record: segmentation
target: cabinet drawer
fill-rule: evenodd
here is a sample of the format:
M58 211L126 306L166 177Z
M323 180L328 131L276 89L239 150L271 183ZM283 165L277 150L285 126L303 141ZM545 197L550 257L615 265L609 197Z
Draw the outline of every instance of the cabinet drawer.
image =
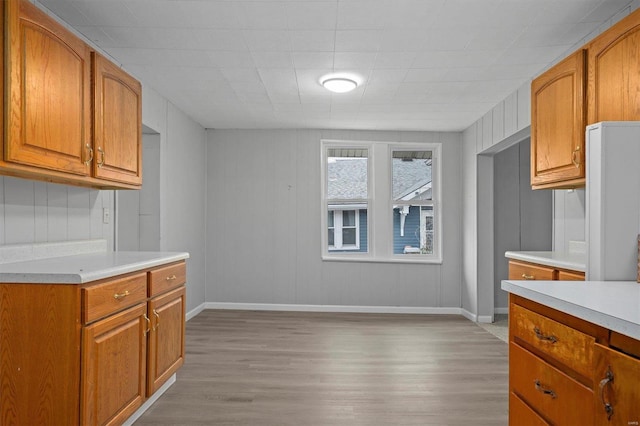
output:
M509 280L553 280L557 279L557 272L554 268L511 260L509 263Z
M149 272L150 280L149 293L149 297L153 297L166 291L178 287L186 282L186 262L181 262L179 263L157 268Z
M549 424L515 394L512 391L509 396L509 426L520 426L524 425L531 426L549 426Z
M640 360L604 346L595 345L595 371L597 383L599 383L596 407L597 424L617 426L636 425L640 424L640 366Z
M576 271L571 271L559 270L558 273L558 280L563 281L585 281L585 273Z
M84 325L101 318L138 303L145 301L147 297L147 287L146 272L136 274L94 285L82 288L82 297L83 311L82 316Z
M510 387L513 392L537 412L544 413L551 423L558 424L592 425L594 421L594 393L588 388L580 384L526 350L512 342L510 346Z
M512 326L512 335L514 339L520 339L542 352L549 355L561 363L568 366L586 378L591 378L592 372L593 349L595 342L595 338L515 304L512 307L510 322Z

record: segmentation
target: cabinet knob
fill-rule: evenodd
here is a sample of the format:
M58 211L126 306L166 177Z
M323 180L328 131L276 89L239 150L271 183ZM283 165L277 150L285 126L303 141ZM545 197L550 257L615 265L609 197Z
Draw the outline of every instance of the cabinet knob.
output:
M533 275L526 275L524 272L521 277L525 280L535 280L535 276Z

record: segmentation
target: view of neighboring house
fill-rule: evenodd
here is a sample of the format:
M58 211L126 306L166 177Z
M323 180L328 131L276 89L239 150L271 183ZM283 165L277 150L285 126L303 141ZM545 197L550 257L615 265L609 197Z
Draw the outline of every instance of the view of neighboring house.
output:
M412 205L412 201L424 201L432 199L432 162L429 151L411 152L395 152L392 165L393 173L393 254L433 254L433 232L434 218L432 205ZM328 190L327 196L330 201L328 209L328 249L332 252L368 252L367 205L367 169L368 159L364 157L330 157L327 164Z

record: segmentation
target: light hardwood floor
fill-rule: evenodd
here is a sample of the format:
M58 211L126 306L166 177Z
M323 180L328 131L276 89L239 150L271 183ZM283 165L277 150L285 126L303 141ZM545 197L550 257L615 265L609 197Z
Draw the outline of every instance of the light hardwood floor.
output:
M176 383L137 421L135 425L422 425L506 425L508 416L508 345L462 316L234 311L206 310L187 323L186 362L178 374Z

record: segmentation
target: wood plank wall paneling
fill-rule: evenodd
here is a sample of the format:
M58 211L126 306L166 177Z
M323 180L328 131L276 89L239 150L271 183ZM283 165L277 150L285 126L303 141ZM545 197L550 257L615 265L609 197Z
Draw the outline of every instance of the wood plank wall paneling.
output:
M0 244L27 244L31 243L95 239L108 239L108 247L113 247L113 191L104 191L0 176ZM108 224L103 224L103 208L110 208L112 221Z
M416 307L459 307L461 273L461 173L460 169L461 133L292 130L209 130L208 137L207 231L208 266L207 300L214 302ZM322 262L321 257L320 141L322 139L443 142L443 151L444 261L441 265L340 262Z

